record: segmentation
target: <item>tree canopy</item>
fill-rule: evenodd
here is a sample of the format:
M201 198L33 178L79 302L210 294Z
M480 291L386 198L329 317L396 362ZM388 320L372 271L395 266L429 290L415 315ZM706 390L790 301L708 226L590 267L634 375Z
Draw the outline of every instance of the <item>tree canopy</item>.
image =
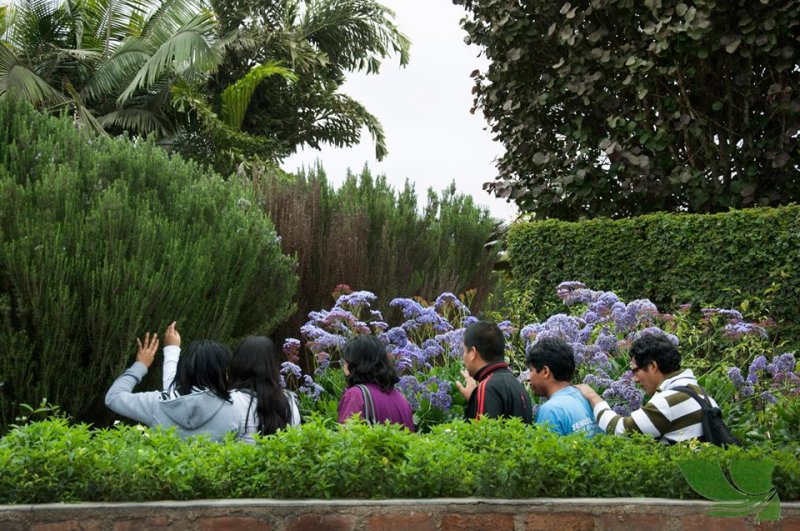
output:
M163 144L227 173L245 160L275 161L290 154L303 144L318 148L323 143L345 146L359 142L364 126L373 135L379 159L387 152L380 121L356 101L339 91L348 71L377 72L382 61L396 52L402 65L408 63L409 40L392 24L393 13L373 0L242 0L209 2L199 0L18 0L0 8L0 93L20 98L45 111L69 110L77 122L101 132L156 135Z
M462 22L469 42L479 45L491 64L485 72L474 71L475 110L481 109L496 137L507 149L497 162L498 177L484 186L498 196L515 201L521 209L543 217L570 219L599 215L619 217L657 211L715 212L737 207L778 204L800 200L800 0L731 1L623 0L585 0L526 2L515 0L452 0L468 11Z

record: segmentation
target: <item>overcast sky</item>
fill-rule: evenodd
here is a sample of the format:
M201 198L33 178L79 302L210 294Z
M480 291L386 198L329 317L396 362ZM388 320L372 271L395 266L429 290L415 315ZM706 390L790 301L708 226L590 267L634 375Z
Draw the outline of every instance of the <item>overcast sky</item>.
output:
M513 219L517 208L482 191L482 184L493 179L495 172L493 161L502 151L501 146L492 141L480 111L473 115L468 112L472 104L470 71L485 67L486 61L478 56L478 49L464 44L465 34L458 23L464 14L463 8L453 5L450 0L380 0L382 4L395 11L397 25L412 41L410 64L404 68L399 67L397 57L385 62L378 75L352 75L341 90L360 102L382 122L387 138L389 154L381 163L376 161L371 136L364 130L362 143L352 148L340 149L324 146L322 150L307 149L288 158L282 166L291 172L320 160L330 180L337 184L342 181L348 168L358 173L366 162L374 174L382 172L396 189L401 187L407 178L414 183L419 197L423 199L429 186L439 192L454 180L458 191L472 196L478 204L488 207L493 216L506 220Z

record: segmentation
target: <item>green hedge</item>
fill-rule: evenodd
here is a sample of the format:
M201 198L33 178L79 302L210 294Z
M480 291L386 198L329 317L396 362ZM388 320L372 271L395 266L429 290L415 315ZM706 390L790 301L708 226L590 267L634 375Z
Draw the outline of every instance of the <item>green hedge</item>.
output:
M758 299L767 306L780 324L798 327L800 320L800 207L792 205L786 207L742 210L713 215L657 214L619 220L600 219L578 222L545 221L516 223L508 234L508 246L513 275L512 287L527 291L531 310L541 316L557 302L555 287L564 280L580 280L592 289L613 291L626 300L649 298L661 309L673 309L677 304L690 303L730 306Z
M291 300L296 288L293 259L283 255L272 223L256 205L253 191L239 182L227 182L191 163L169 158L164 151L148 142L99 137L77 130L71 119L47 117L3 97L0 101L0 384L0 434L19 412L19 403L38 404L44 397L78 419L104 423L110 416L102 401L106 388L133 358L135 336L146 330L162 330L171 319L178 319L185 339L212 337L225 341L251 333L267 333L292 312Z
M698 498L682 477L676 463L686 459L709 459L725 464L731 460L770 459L777 463L772 479L782 501L800 499L800 447L759 446L725 449L702 444L666 446L649 439L602 436L589 440L578 435L560 437L539 427L524 426L517 421L484 420L478 423L456 422L437 426L427 435L412 434L394 426L371 427L356 422L339 429L315 421L261 440L256 447L233 441L220 444L201 439L183 442L171 433L126 427L95 431L84 425L70 426L63 420L49 420L14 429L0 441L0 503L42 503L64 501L139 501L172 499L247 498L385 498L477 497L514 498L543 497L641 497Z

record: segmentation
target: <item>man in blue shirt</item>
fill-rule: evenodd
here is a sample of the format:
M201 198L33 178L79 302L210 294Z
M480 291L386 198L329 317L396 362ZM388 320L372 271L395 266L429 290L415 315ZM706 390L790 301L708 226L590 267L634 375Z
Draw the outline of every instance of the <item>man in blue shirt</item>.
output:
M591 436L602 432L596 423L591 406L581 393L571 385L571 380L575 371L575 363L573 349L564 340L553 338L543 338L528 348L526 359L530 372L529 378L530 386L535 395L548 398L539 406L535 419L536 424L547 424L550 429L562 435L578 432Z

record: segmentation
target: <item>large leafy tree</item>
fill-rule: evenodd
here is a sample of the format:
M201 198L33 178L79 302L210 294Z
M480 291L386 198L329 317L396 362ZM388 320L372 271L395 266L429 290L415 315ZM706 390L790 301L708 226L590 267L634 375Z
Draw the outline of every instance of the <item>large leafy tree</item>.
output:
M756 205L771 205L800 200L800 0L729 1L701 0L568 0L528 2L513 0L452 0L469 12L462 23L470 42L480 45L491 64L485 72L475 72L475 107L482 110L496 136L507 148L498 162L499 176L485 187L540 217L626 216L659 210L709 212Z
M379 121L361 104L339 91L348 72L377 73L384 59L396 53L402 66L407 63L410 42L393 23L393 12L373 0L211 0L220 20L222 32L237 31L239 46L228 49L224 60L208 87L216 95L246 74L252 64L279 61L298 75L296 82L290 83L280 77L269 77L254 90L241 126L243 131L271 139L280 156L288 155L302 145L318 148L324 143L343 146L359 143L363 128L367 129L374 139L377 158L383 158L387 151L384 134Z
M164 144L228 174L244 161L276 161L304 144L318 148L322 142L342 146L358 143L364 126L373 135L379 158L387 152L381 123L358 102L338 91L348 71L377 72L382 60L397 52L403 65L408 61L409 40L391 23L392 13L373 0L300 0L209 4L202 0L21 0L0 11L0 93L23 98L43 110L70 109L78 121L100 131L158 135Z

